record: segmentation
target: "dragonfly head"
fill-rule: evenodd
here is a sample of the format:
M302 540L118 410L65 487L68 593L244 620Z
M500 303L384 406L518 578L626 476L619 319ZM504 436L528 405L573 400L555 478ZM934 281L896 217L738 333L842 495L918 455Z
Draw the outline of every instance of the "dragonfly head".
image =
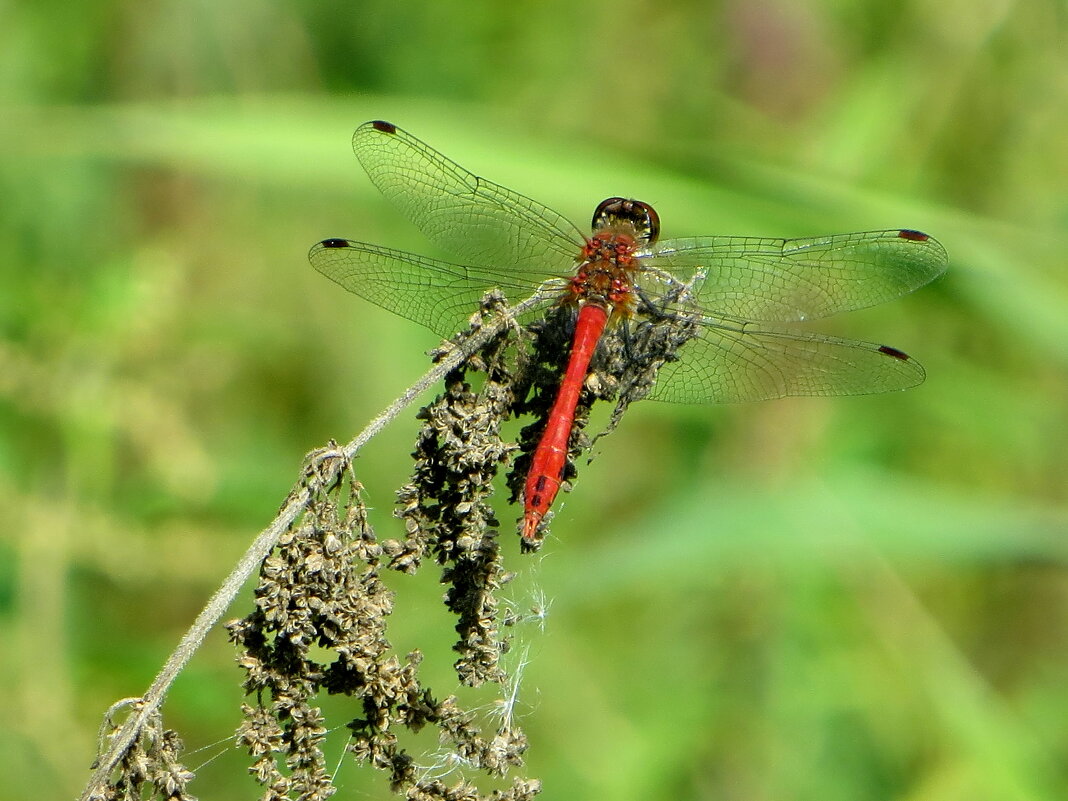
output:
M633 235L637 241L644 245L655 242L659 234L660 224L658 214L649 204L637 200L614 197L602 201L595 210L592 222L594 233L606 230L619 230Z

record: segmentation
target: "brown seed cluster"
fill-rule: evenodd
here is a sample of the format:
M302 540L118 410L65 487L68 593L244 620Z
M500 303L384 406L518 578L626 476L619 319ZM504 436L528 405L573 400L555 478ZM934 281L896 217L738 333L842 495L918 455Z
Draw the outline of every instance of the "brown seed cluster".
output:
M456 375L443 396L423 410L424 424L416 445L414 477L398 492L399 515L405 522L408 539L403 545L393 546L393 567L408 570L417 562L416 555L428 551L444 569L440 580L449 587L444 598L447 608L459 617L456 628L461 637L455 648L461 655L455 667L463 684L478 686L487 681L499 682L502 676L497 665L506 644L497 632L497 602L494 595L504 581L498 538L498 523L488 502L495 474L511 453L498 431L511 396L492 380L477 394Z
M514 724L485 737L453 696L439 701L419 680L420 653L415 651L402 659L394 653L386 633L395 598L378 576L391 556L376 541L367 523L357 484L346 481L347 487L332 490L348 494L341 508L324 492L263 565L253 613L229 626L232 639L243 648L238 661L246 673L245 690L257 701L243 706L244 719L237 737L253 758L250 770L265 790L264 799L327 799L335 791L321 750L327 727L314 698L321 692L352 697L359 700L359 714L347 724L352 739L349 749L358 760L389 773L391 787L413 799L482 798L468 782L446 787L438 778L424 780L414 758L400 747L397 734L402 728L417 732L429 723L439 728L439 738L455 756L456 764L502 777L510 766L519 765L527 740ZM498 791L487 797L515 799L532 797L539 786L526 780L517 780L510 791ZM470 594L456 600L463 619L477 616L460 602L478 600ZM493 680L504 678L494 663Z
M113 781L105 786L97 787L88 797L95 801L116 801L133 798L158 798L170 801L196 801L195 797L187 793L187 787L195 775L177 760L183 748L183 743L175 731L163 728L162 719L158 712L148 717L148 724L123 757ZM112 723L109 712L106 730L102 732L102 739L112 736L117 729ZM134 702L130 711L136 711L138 703Z
M512 447L502 442L498 428L512 406L511 378L501 366L507 341L503 336L467 362L465 370L476 368L487 374L477 394L464 380L463 370L448 376L446 393L420 413L424 423L416 443L414 477L400 492L398 516L405 521L406 539L379 542L368 525L357 482L352 477L328 487L321 485L314 465L338 453L327 448L313 459L305 480L314 498L303 518L288 532L262 566L254 612L229 626L231 637L242 649L239 662L246 672L245 689L257 702L246 704L238 738L254 759L250 771L265 789L264 799L327 799L334 791L321 749L327 726L314 699L321 692L358 698L360 712L347 725L352 737L349 749L359 761L389 773L391 789L413 799L499 799L505 801L532 798L541 788L537 779L514 778L510 786L483 795L469 777L478 772L499 779L521 764L528 741L512 715L487 716L489 725L451 696L440 700L420 680L420 652L397 656L388 638L387 623L394 608L394 596L380 578L381 570L415 573L429 557L442 566L446 607L457 616L456 671L463 683L474 687L489 681L505 687L510 679L499 663L511 640L499 632L497 590L510 579L503 571L494 514L488 500L496 471L508 461ZM428 724L437 728L439 743L463 778L450 785L404 750L397 735L402 730L418 731Z

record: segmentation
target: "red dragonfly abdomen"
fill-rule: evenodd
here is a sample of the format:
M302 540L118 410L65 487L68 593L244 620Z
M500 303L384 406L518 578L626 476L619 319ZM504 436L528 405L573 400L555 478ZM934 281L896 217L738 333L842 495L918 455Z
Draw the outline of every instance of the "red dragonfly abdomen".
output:
M604 330L608 317L608 311L600 304L588 302L581 307L576 324L570 358L542 436L532 458L524 493L524 517L522 536L527 542L535 539L541 521L551 506L560 488L575 411L591 359Z

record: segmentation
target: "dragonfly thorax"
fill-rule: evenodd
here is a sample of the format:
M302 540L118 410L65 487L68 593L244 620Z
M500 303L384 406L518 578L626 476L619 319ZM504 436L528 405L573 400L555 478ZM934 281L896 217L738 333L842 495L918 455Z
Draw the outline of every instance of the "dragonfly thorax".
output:
M575 276L570 281L565 301L575 303L593 303L614 311L617 315L630 313L634 306L633 276L638 266L634 253L638 248L638 241L632 232L602 230L591 237L581 252L579 263Z
M565 301L572 302L593 303L612 310L617 315L630 314L634 307L633 275L637 269L636 251L654 242L659 234L659 217L649 204L637 200L614 197L602 201L595 210L592 222L593 232L579 256L576 276L571 280Z

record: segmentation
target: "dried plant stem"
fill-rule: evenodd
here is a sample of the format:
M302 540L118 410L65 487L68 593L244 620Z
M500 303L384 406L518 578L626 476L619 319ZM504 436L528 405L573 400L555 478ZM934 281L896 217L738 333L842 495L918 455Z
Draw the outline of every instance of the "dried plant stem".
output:
M279 539L306 509L318 489L332 485L363 446L392 421L423 392L432 386L482 348L514 322L516 316L544 302L545 296L538 294L502 314L497 314L462 337L457 346L375 418L352 440L342 448L329 448L315 452L311 458L320 463L296 484L276 518L258 536L195 620L144 695L130 702L133 711L117 732L109 738L107 751L99 756L93 773L80 797L81 801L91 801L107 783L109 777L134 744L150 727L171 685L229 606L243 585L276 545Z

